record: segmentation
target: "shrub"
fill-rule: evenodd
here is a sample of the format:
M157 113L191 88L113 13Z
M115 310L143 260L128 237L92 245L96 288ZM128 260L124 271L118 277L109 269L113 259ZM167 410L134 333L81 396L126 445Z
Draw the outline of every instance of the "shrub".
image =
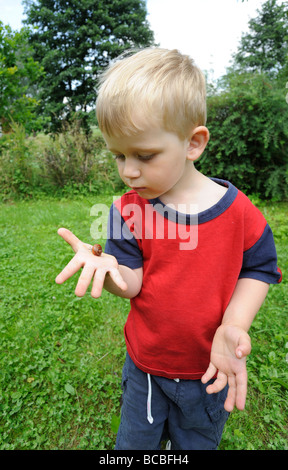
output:
M232 183L249 193L257 193L262 198L287 199L288 195L287 183L288 179L288 153L287 149L288 125L288 108L285 98L285 90L279 89L276 82L270 82L265 75L247 73L238 75L230 73L222 84L225 90L208 98L208 120L207 125L210 131L210 141L204 155L198 164L199 170L211 176L229 179Z
M119 176L111 153L106 150L105 143L100 133L96 130L88 134L82 129L80 121L76 119L69 124L63 123L62 133L47 135L39 134L35 137L26 137L24 126L13 123L11 133L3 136L0 140L0 190L4 200L16 198L33 197L41 195L60 196L77 196L81 194L95 194L121 191L124 186Z
M10 194L27 195L31 195L33 191L33 185L35 182L35 169L34 160L31 154L31 148L25 134L25 128L20 124L13 122L12 121L11 126L13 132L2 137L0 149L0 182L1 192L5 195Z
M51 135L48 144L44 147L43 156L43 166L47 177L55 187L63 189L65 193L89 192L98 193L107 190L114 190L120 186L123 185L118 175L111 153L107 151L105 142L100 133L96 131L87 133L81 126L81 121L76 118L72 121L63 123L62 132Z
M47 173L53 183L61 188L70 183L85 183L89 177L95 164L95 154L102 151L104 147L102 139L91 137L91 134L86 134L81 127L81 121L75 120L70 123L65 122L63 123L61 132L51 136L48 144L44 149L44 165Z

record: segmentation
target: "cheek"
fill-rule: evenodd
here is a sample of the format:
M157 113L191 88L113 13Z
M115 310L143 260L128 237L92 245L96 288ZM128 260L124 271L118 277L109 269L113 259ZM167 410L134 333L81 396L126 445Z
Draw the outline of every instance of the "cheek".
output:
M116 161L116 164L118 172L120 177L122 178L123 170L123 165L120 163L122 162Z
M174 158L167 161L163 163L163 164L159 170L159 177L163 180L168 180L170 181L178 178L183 172L184 167L183 164L182 159L178 159Z

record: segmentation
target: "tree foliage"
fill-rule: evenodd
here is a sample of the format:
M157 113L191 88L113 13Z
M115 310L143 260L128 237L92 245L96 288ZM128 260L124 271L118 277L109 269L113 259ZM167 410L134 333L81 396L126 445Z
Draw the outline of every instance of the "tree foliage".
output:
M110 60L127 48L145 45L152 41L152 34L147 25L143 3L135 0L111 0L107 1L73 0L66 2L62 0L26 0L26 7L30 10L31 34L26 30L16 34L9 28L0 24L0 114L5 125L13 115L12 132L0 139L0 188L7 196L11 191L20 195L34 195L36 190L51 192L61 190L70 194L103 191L111 181L114 188L123 189L109 157L104 153L100 134L84 133L82 127L73 125L79 118L75 112L81 110L88 120L89 114L84 111L94 105L98 72L107 65ZM197 164L199 169L208 175L228 179L248 194L257 193L261 198L288 199L288 153L287 148L288 124L287 9L287 2L267 0L256 18L249 21L250 29L242 38L233 63L226 73L210 91L208 99L208 126L211 138L204 155ZM56 137L53 133L45 149L39 143L44 136L39 136L40 140L27 139L24 132L36 126L35 103L42 97L42 110L36 117L52 116L54 129L62 130ZM43 80L41 68L35 61L36 56L47 72ZM34 61L30 48L32 44L35 50ZM141 6L142 17L136 13ZM68 128L63 129L63 124L66 120ZM27 34L31 43L27 45Z
M28 43L28 39L29 33L27 28L23 28L19 31L13 31L9 25L5 26L0 20L0 112L2 129L7 132L10 128L11 120L23 124L28 131L31 126L31 121L34 120L34 129L37 130L37 121L35 113L37 102L37 97L34 87L37 82L43 74L43 69L32 57L31 48Z
M267 0L256 18L249 21L250 29L247 34L243 35L237 52L234 57L234 63L228 70L227 74L218 81L218 88L208 99L208 125L211 136L205 155L199 162L199 167L204 173L228 179L249 194L256 193L263 198L288 199L288 152L287 148L288 132L288 106L285 96L287 92L285 86L287 79L287 33L288 29L287 4L279 7L275 0Z
M284 71L287 75L288 69L287 65L288 59L288 2L282 2L278 5L276 0L267 0L263 5L256 18L250 19L249 24L250 30L247 34L243 35L237 52L234 57L236 67L250 71L257 71L261 73L265 73L272 78L278 77L279 72L282 76Z
M146 6L144 0L69 0L25 0L27 21L33 30L29 40L34 49L34 56L44 68L46 74L40 85L41 91L43 111L50 115L55 129L60 126L59 117L64 116L69 118L70 114L76 111L84 113L82 119L87 119L87 111L95 102L95 88L99 71L108 65L109 61L117 56L125 50L130 48L150 45L153 40L153 35L146 20Z
M205 174L229 180L248 194L255 193L264 198L288 199L288 154L287 150L288 128L288 106L284 98L282 90L275 87L268 77L262 74L242 72L234 74L230 73L228 85L226 76L226 88L223 92L210 97L208 101L208 126L211 136L205 155L199 162L199 167Z

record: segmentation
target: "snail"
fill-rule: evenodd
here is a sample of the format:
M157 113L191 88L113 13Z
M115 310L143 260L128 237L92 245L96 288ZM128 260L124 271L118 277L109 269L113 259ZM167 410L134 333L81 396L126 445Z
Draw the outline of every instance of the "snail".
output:
M100 256L102 252L102 246L100 244L96 244L92 247L92 251L93 255L98 256Z

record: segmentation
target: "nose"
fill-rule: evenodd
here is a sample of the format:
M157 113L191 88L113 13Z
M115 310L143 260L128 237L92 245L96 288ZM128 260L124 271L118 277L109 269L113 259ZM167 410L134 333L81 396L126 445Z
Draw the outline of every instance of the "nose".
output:
M140 171L139 164L136 159L132 158L126 158L124 164L122 172L122 175L126 178L130 179L134 179L139 177L141 173Z

